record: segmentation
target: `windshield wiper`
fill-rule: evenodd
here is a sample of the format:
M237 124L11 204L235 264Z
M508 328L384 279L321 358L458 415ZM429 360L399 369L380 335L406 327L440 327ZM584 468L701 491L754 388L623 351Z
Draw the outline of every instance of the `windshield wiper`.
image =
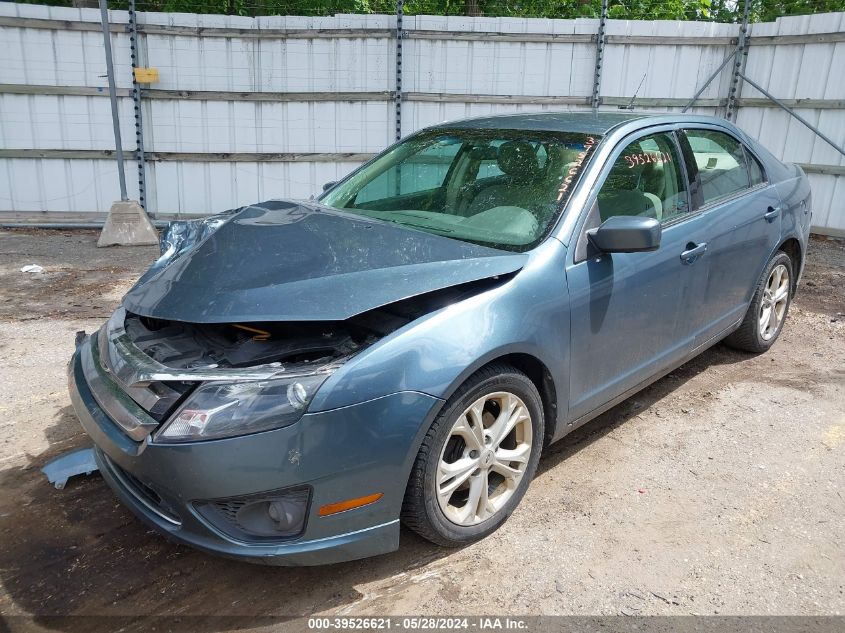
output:
M428 225L418 224L407 222L402 222L395 220L396 223L402 225L431 231L441 233L453 233L454 231L447 229L432 227Z

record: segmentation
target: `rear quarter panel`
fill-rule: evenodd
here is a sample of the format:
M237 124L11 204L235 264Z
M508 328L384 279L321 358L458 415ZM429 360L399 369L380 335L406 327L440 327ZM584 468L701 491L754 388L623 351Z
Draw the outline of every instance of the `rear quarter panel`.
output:
M809 182L804 172L798 165L791 163L785 163L777 158L759 142L742 133L746 141L764 162L770 181L775 184L782 202L784 232L788 237L791 230L804 235L809 235L811 207L811 192ZM794 222L790 222L788 216L800 210L801 214L795 216ZM802 203L806 204L806 214L800 207Z
M808 177L798 165L781 161L760 143L743 132L738 130L745 141L763 161L770 181L774 184L781 202L781 234L778 246L792 237L799 241L801 252L801 268L799 272L799 279L805 262L812 216L812 197Z

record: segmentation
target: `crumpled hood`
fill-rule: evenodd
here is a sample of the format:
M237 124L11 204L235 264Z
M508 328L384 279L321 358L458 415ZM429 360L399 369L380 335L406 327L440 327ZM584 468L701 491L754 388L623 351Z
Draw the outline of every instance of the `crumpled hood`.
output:
M202 323L220 322L341 320L410 297L460 284L515 272L523 267L528 255L513 254L344 213L313 203L270 201L192 223L175 223L164 237L163 248L166 252L124 297L124 308L139 315L164 319Z

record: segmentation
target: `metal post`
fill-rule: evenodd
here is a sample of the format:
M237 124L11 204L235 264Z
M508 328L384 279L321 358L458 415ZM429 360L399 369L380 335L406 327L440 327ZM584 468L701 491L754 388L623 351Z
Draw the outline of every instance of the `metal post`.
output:
M608 12L609 0L602 0L599 26L597 34L594 82L591 102L591 106L595 111L600 103L600 93L601 79L605 41L605 29Z
M395 139L400 141L402 134L401 118L402 112L402 64L403 42L404 35L403 28L404 6L404 0L396 0L396 65L395 70L396 74L395 93Z
M136 8L135 0L128 0L128 10L131 60L133 75L132 74L133 86L132 93L134 109L136 145L136 158L138 174L139 198L140 206L146 209L146 194L145 161L143 138L143 126L141 104L141 86L136 80L134 71L139 65L139 53ZM155 214L149 214L154 218Z
M123 201L128 201L124 169L124 164L116 93L113 63L107 5L106 0L99 0L106 61L108 83L115 142L115 151L117 160L121 199Z
M737 48L734 57L734 65L732 78L730 86L726 111L726 118L731 121L735 121L737 114L737 102L741 87L740 81L747 57L748 46L747 41L748 22L751 4L753 0L743 0L743 16L740 28Z
M796 113L777 98L772 95L758 84L741 73L741 77L779 107L784 110L803 124L838 151L845 156L845 147L840 146L834 141L819 130L805 119Z

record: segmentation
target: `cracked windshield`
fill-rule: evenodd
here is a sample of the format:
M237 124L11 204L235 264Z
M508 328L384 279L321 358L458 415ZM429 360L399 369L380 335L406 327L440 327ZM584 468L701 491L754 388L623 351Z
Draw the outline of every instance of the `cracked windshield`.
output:
M525 251L536 245L545 236L572 190L598 137L578 133L512 132L477 130L440 132L417 135L395 146L326 193L321 200L323 204L350 212L454 238L512 251Z

